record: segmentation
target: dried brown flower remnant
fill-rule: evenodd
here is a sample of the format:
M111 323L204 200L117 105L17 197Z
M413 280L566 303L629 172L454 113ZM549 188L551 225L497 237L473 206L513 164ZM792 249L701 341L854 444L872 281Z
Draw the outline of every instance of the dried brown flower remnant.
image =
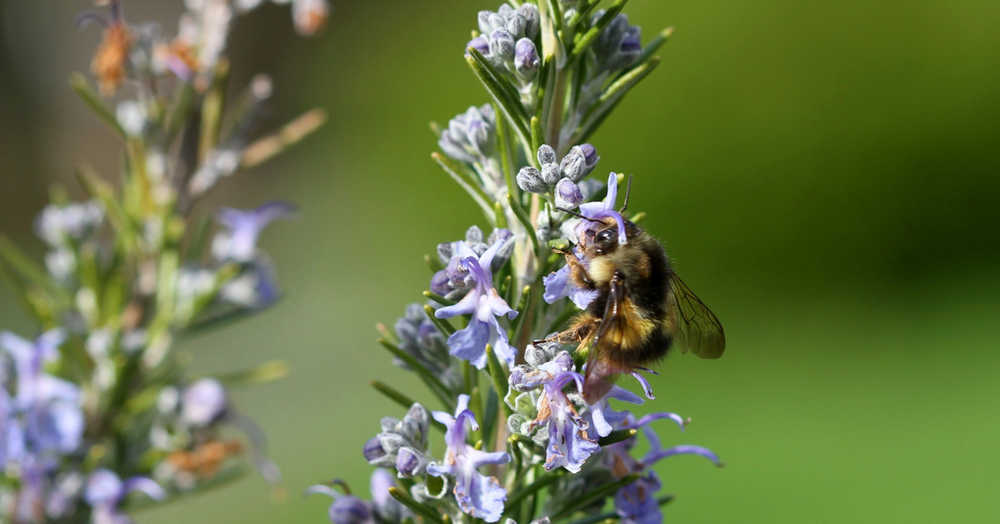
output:
M102 94L107 95L113 94L122 83L125 77L126 60L133 41L133 37L123 22L115 21L104 30L104 37L96 52L90 68L97 78Z
M228 458L243 453L243 444L237 440L222 441L218 440L212 440L205 443L191 451L177 451L170 454L166 459L176 470L197 475L202 478L210 478L217 472L224 461Z
M169 55L181 65L183 69L187 70L188 76L199 70L199 64L194 49L187 43L179 39L175 39L169 46L168 51Z

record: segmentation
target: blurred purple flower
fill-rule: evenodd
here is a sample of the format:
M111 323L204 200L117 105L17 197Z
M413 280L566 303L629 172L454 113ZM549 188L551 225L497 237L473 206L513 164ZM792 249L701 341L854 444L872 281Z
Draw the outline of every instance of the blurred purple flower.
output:
M269 202L255 209L249 210L241 210L230 208L223 208L218 215L218 221L227 229L218 233L213 240L212 249L214 257L219 260L229 260L242 263L250 262L255 258L257 240L261 231L273 220L286 217L293 213L296 209L293 205L282 202Z
M145 477L133 477L123 481L114 473L105 469L100 469L91 474L87 482L85 494L85 499L93 510L92 516L94 524L129 524L133 522L127 515L119 511L118 507L125 496L132 492L138 491L156 500L163 500L166 495L162 488L154 481Z
M181 419L188 424L194 426L205 426L218 419L226 410L228 401L226 392L221 383L214 379L208 378L203 378L188 386L182 394Z
M455 480L454 495L460 509L471 516L490 522L498 521L503 510L507 494L495 478L480 474L477 470L480 466L495 464L504 464L510 461L510 456L505 452L485 452L468 445L466 441L468 428L478 429L474 413L468 409L469 396L464 394L459 395L454 417L442 411L433 412L434 419L446 426L445 442L447 447L443 463L433 462L427 466L428 473L435 476L453 476Z
M435 313L436 318L447 318L467 314L472 316L467 326L451 335L448 340L451 355L469 361L479 369L483 369L486 364L485 345L492 344L498 358L510 364L515 360L515 349L509 345L506 332L499 324L497 317L506 316L511 320L518 315L499 295L493 285L491 269L492 262L498 251L505 249L512 241L512 236L498 238L480 257L467 256L462 259L462 263L476 285L457 304L439 308Z
M44 364L58 358L58 349L65 337L60 330L52 330L43 334L33 343L8 332L0 333L0 345L12 358L17 378L17 395L11 399L5 391L0 402L5 405L0 412L6 412L3 433L7 440L0 454L6 454L8 459L15 459L26 453L37 453L43 455L70 453L79 447L84 427L79 388L73 384L44 372Z

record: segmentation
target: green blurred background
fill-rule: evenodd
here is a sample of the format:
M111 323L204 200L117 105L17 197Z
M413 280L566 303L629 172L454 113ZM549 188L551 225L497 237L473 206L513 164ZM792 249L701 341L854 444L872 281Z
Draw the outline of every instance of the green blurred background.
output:
M995 502L1000 358L993 329L1000 313L1000 130L1000 3L993 1L632 1L626 10L648 35L669 24L678 28L659 69L632 94L593 140L602 157L598 170L635 173L634 208L650 212L646 226L664 241L682 275L723 320L730 341L726 357L716 362L673 355L662 365L652 409L673 410L695 419L685 434L661 427L666 443L702 443L719 453L728 465L721 471L694 457L675 458L658 465L666 490L678 496L665 515L671 522L981 522L1000 518ZM303 210L300 220L276 225L262 242L277 263L287 298L275 309L251 321L184 342L199 371L226 370L277 357L289 360L294 374L283 382L237 393L237 404L267 429L289 493L282 501L259 478L138 515L139 522L325 522L327 499L302 499L301 490L313 482L340 476L365 493L369 469L360 455L362 442L377 431L379 416L402 413L367 387L371 377L418 388L374 343L376 321L391 323L428 283L422 256L481 220L472 204L428 159L436 143L427 126L485 100L460 56L478 9L496 9L498 1L340 1L324 35L307 41L291 34L288 11L271 5L240 21L232 40L237 82L264 71L276 78L275 124L317 104L332 116L324 130L284 157L223 185L212 201L247 207L275 197L295 201ZM27 232L51 182L72 185L72 167L81 159L112 173L119 159L116 142L70 94L65 81L70 71L87 69L98 30L75 31L74 15L91 4L82 0L0 1L0 127L2 232L42 251ZM126 0L126 14L132 22L156 19L173 32L180 2ZM5 289L0 296L3 327L29 334L33 329Z

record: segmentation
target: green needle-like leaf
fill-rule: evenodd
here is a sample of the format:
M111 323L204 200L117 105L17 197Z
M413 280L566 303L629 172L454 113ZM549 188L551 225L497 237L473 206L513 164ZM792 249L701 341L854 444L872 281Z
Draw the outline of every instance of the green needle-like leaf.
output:
M446 338L455 332L456 328L448 321L444 319L437 318L434 313L434 309L430 305L425 305L424 308L425 313L429 319L439 330Z
M524 227L528 235L533 247L535 253L538 252L539 245L534 228L527 213L516 199L508 193L507 198L508 203L515 215Z
M446 306L454 305L457 302L432 292L428 290L426 290L421 294L425 297L433 301Z
M577 511L577 508L584 508L604 498L612 495L621 488L630 484L639 478L640 475L633 473L613 482L607 483L592 490L581 496L576 497L562 508L550 517L554 520L568 516Z
M451 405L450 391L437 376L428 369L411 355L392 343L385 339L379 339L377 342L394 356L406 364L427 386L430 390L444 405Z
M239 371L217 375L214 377L227 386L242 386L254 384L261 384L271 382L285 378L289 373L289 367L286 361L279 360L272 360L251 368Z
M471 175L463 173L464 169L453 163L449 158L434 151L430 156L462 189L466 191L481 208L489 219L492 214L492 207L488 203L488 199L479 186L479 183L473 179Z
M98 117L112 128L120 137L124 138L127 136L125 131L115 116L96 92L90 87L89 83L84 75L80 73L73 73L70 78L70 86L81 98L95 113Z
M520 503L528 497L536 493L542 489L554 483L560 479L563 475L556 473L549 473L536 480L511 496L507 501L505 507L504 515L510 515L515 514L515 510L519 507Z
M528 122L527 115L520 101L505 85L492 66L478 50L469 47L467 51L466 60L495 103L499 106L503 114L514 124L514 128L523 144L530 144L530 132L528 128Z
M674 27L667 27L659 32L642 50L634 65L638 65L644 63L649 60L670 37L674 31Z
M572 58L575 59L583 54L611 21L621 12L628 0L617 0L608 7L608 8L593 26L577 40L572 52Z
M623 441L635 436L639 431L635 429L625 429L614 431L602 438L600 438L598 442L601 447L606 446Z
M438 524L444 524L441 514L431 507L415 500L398 487L393 486L389 488L389 494L403 505L409 508L415 513L425 518L430 522Z
M504 371L491 345L487 345L486 348L488 371L493 382L493 385L499 399L503 399L506 397L508 388L507 379L507 375ZM510 416L513 412L512 408L505 402L501 402L506 416Z
M610 114L627 92L653 71L659 63L659 59L654 57L645 63L633 69L614 82L601 96L595 108L589 112L577 132L574 143L582 142L588 139L591 135Z

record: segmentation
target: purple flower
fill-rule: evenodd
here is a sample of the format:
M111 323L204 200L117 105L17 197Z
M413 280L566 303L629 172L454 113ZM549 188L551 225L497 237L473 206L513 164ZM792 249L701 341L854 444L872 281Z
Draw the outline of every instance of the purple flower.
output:
M205 378L197 381L186 388L182 396L181 419L192 426L205 426L216 420L225 412L227 405L227 394L221 383L214 379Z
M223 208L218 215L218 221L228 229L217 234L213 240L212 248L213 254L218 260L230 260L242 263L250 262L255 258L257 240L261 231L273 220L286 217L295 211L295 207L290 204L282 202L271 202L251 210L241 210L229 208Z
M512 320L518 314L499 295L493 285L491 267L494 256L512 242L512 237L498 238L480 257L467 256L462 259L462 265L468 272L475 286L456 304L439 308L435 313L436 318L448 318L464 314L472 315L467 326L451 335L448 340L451 355L472 362L479 370L486 366L485 346L490 343L494 348L497 356L509 364L515 360L515 349L509 345L506 332L499 324L497 317L505 316Z
M613 219L617 225L619 244L623 245L627 243L627 239L624 219L621 215L615 208L617 196L617 175L613 172L609 174L606 197L602 201L596 202L589 202L579 205L581 215L592 220L581 220L577 228L578 240L587 230L591 230L595 227L593 221L603 221L608 218Z
M562 298L569 297L579 309L585 309L596 297L598 293L597 290L589 290L576 286L570 279L570 267L565 264L562 268L544 277L543 278L544 289L543 298L549 304L553 303ZM586 264L578 249L574 249L574 253L581 263Z
M92 516L94 524L129 524L133 522L128 516L119 511L118 507L125 496L134 491L139 491L156 500L162 500L166 495L162 488L154 481L145 477L133 477L123 481L114 473L105 469L100 469L91 474L87 482L85 498L93 510Z
M22 430L17 420L13 417L12 406L12 400L3 385L4 381L0 381L0 465L4 465L11 461L18 461L24 452L24 439ZM1 366L0 368L0 374L4 373Z
M605 460L613 475L620 478L631 473L645 473L634 482L620 489L615 496L615 508L623 523L650 524L662 522L662 517L656 495L662 485L659 478L650 468L661 459L676 455L693 454L707 458L718 466L722 465L718 457L707 448L690 445L678 445L664 450L657 435L646 425L651 421L663 418L669 418L680 424L683 430L683 420L675 414L657 413L642 418L625 426L629 428L641 428L650 443L650 451L640 460L633 459L628 452L633 446L636 439L634 438L606 447Z
M379 468L373 472L370 482L370 489L372 497L372 502L365 501L355 496L338 492L329 485L321 484L311 486L307 489L306 494L321 494L329 496L334 499L327 512L332 524L373 524L377 522L399 522L409 515L408 511L389 494L389 488L395 484L392 476L387 470ZM340 480L333 483L340 484Z
M543 391L536 400L537 417L530 425L529 430L544 423L547 428L548 438L545 467L548 471L562 466L572 473L577 473L589 457L600 448L597 442L588 435L589 424L576 410L563 390L571 382L575 383L578 393L582 393L583 377L573 370L573 360L567 351L561 351L551 360L533 369L525 365L516 367L510 374L509 381L512 390L525 391L541 387Z
M13 458L28 452L65 454L76 450L80 445L84 427L79 388L73 384L44 372L44 365L58 357L58 348L64 339L64 334L56 329L43 334L34 342L30 342L8 332L0 333L0 346L7 350L13 360L17 378L17 394L12 400L5 391L0 402L7 405L2 411L6 411L5 437L9 439L4 446L3 454Z
M481 518L488 522L498 522L503 510L507 494L495 477L488 477L479 473L476 468L486 465L508 463L511 457L505 452L485 452L468 445L466 439L467 428L478 429L474 413L468 409L469 395L459 395L454 417L444 412L433 412L434 419L446 426L445 442L447 447L443 463L433 462L427 466L428 473L435 476L451 476L455 478L454 494L460 509L464 512L477 518Z

